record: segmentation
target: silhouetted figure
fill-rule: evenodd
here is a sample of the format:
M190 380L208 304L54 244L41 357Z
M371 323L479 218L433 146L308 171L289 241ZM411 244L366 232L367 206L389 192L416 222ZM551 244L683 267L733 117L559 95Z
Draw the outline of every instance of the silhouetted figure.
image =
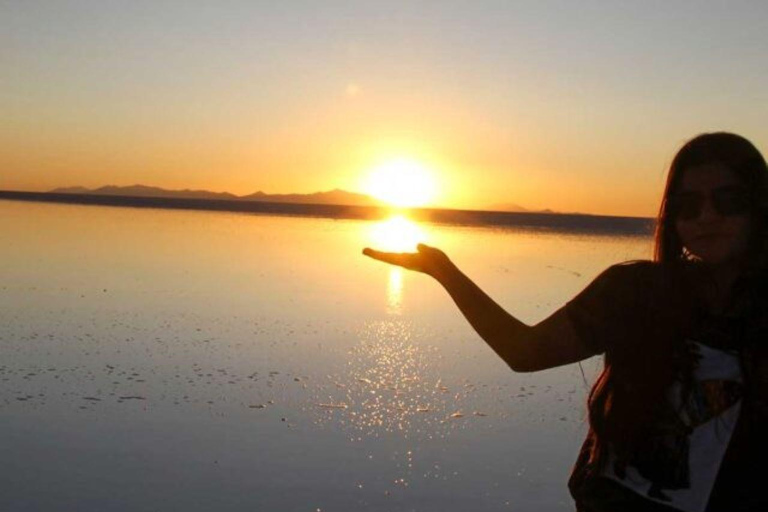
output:
M531 372L579 361L603 353L605 365L588 398L590 428L568 484L579 511L709 511L768 510L768 478L763 467L768 460L768 265L768 169L760 152L746 139L728 132L698 135L682 147L671 164L657 222L654 260L626 262L609 267L572 300L538 325L528 326L507 313L457 268L441 250L420 244L416 253L386 253L365 248L364 255L430 275L443 285L474 329L514 371Z

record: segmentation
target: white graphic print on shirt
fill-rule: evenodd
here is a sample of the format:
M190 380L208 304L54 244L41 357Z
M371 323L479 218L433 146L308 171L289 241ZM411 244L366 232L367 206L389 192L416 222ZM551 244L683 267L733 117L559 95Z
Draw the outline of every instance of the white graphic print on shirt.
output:
M611 456L603 474L646 498L686 512L704 512L741 409L740 390L742 375L738 356L697 342L691 342L701 355L694 373L694 382L689 399L681 405L681 388L679 384L670 390L670 400L677 414L671 419L670 424L662 427L663 434L638 451L639 455L627 468L623 479L615 470L615 457Z

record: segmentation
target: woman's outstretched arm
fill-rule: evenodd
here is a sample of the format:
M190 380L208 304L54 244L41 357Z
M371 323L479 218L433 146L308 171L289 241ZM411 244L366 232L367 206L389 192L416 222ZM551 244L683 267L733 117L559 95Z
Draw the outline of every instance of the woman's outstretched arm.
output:
M420 244L416 253L394 253L364 249L363 254L378 260L430 275L444 287L474 329L505 362L515 371L526 372L541 370L579 361L595 354L581 343L564 310L559 310L539 324L528 326L508 313L456 267L443 252L438 249Z

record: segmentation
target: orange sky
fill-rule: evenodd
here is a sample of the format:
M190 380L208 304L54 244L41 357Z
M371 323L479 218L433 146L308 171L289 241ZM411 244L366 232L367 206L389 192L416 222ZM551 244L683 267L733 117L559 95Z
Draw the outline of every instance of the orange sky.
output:
M371 169L392 158L417 160L435 172L438 190L433 206L481 209L512 202L531 209L651 216L656 213L666 168L676 149L688 138L703 131L726 129L746 135L764 152L768 143L768 72L763 64L768 38L760 23L768 14L762 5L691 11L682 5L661 13L607 3L576 8L542 2L527 4L490 3L483 9L461 2L415 5L399 1L376 7L298 2L287 7L256 8L249 2L235 2L226 9L196 2L170 2L161 6L140 2L130 7L113 5L83 7L14 3L0 7L0 38L7 78L0 90L0 189L46 190L60 186L145 185L233 192L306 193L337 188L358 192Z

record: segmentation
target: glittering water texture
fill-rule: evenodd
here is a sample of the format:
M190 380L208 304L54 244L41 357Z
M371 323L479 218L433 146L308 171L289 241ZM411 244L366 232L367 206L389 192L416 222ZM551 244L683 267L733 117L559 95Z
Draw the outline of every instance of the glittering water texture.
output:
M530 324L545 318L612 262L649 256L648 238L609 238L504 229L411 225L404 218L388 223L0 202L0 227L5 243L0 265L0 399L2 452L0 510L383 510L571 510L565 480L585 431L584 396L599 366L596 360L568 366L534 374L513 374L471 330L441 288L425 276L386 266L359 255L362 247L380 243L402 251L422 241L439 247L505 307Z

